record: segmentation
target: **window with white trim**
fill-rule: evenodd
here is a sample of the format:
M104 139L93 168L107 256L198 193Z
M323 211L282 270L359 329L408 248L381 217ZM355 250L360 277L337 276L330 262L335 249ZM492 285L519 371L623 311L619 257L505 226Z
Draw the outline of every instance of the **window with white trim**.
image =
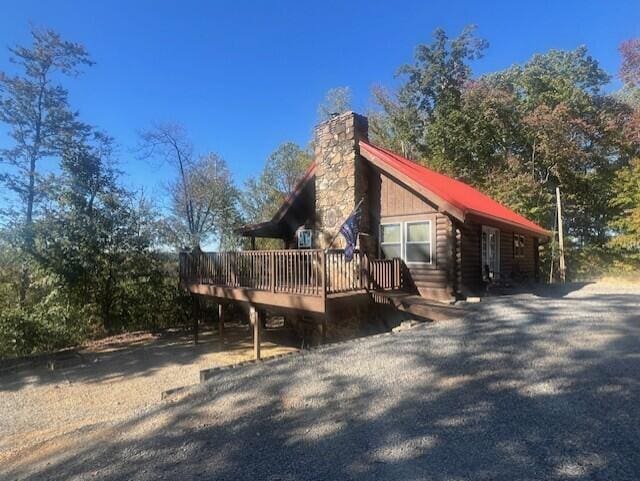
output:
M392 223L388 224L381 224L380 229L380 244L381 254L383 258L387 258L402 257L402 244L401 223Z
M405 227L404 260L408 263L422 263L431 264L431 252L432 248L431 244L431 220L424 221L406 222Z
M416 221L397 222L380 225L380 253L382 258L400 258L409 264L432 264L432 220L418 220Z

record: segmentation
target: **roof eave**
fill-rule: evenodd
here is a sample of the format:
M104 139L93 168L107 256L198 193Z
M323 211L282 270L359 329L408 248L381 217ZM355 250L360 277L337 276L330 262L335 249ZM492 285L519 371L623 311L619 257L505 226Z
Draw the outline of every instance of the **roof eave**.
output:
M475 216L479 218L484 218L493 221L501 223L506 224L542 238L552 238L552 233L538 226L537 225L535 229L529 226L496 216L492 216L485 213L469 210L468 214Z

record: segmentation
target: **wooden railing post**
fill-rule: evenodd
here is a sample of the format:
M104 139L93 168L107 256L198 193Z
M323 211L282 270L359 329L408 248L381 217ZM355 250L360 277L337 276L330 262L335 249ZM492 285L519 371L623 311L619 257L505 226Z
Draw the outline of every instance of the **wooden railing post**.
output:
M392 260L390 267L391 272L390 275L390 286L393 290L395 286L395 260Z
M370 266L369 257L365 252L363 255L363 264L362 268L364 288L368 290L372 289L371 288L371 281Z
M275 292L276 281L275 264L275 253L276 252L272 251L269 254L269 264L270 290L271 292Z
M320 255L320 263L321 285L321 296L326 300L327 292L327 270L328 272L327 265L326 252L327 251L323 250Z

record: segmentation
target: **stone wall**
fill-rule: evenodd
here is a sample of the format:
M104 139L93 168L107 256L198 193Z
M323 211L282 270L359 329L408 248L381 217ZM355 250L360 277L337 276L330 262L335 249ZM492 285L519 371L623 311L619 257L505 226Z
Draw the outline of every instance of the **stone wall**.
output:
M347 112L336 116L316 126L314 143L315 149L316 175L315 185L316 191L316 223L314 231L314 243L317 248L344 248L344 239L338 235L333 244L329 245L338 232L340 227L360 200L364 198L359 232L368 233L370 228L369 224L367 171L368 167L359 154L359 140L368 140L368 122L366 117L351 112Z

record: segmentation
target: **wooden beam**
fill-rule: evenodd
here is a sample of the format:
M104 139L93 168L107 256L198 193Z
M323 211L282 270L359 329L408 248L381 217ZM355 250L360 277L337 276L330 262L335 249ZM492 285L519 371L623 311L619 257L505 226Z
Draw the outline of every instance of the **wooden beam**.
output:
M243 302L259 306L268 307L279 307L307 311L315 313L325 313L325 308L326 294L321 293L317 296L292 293L272 292L268 290L262 291L257 289L225 287L208 284L189 283L185 286L193 294L232 301Z

